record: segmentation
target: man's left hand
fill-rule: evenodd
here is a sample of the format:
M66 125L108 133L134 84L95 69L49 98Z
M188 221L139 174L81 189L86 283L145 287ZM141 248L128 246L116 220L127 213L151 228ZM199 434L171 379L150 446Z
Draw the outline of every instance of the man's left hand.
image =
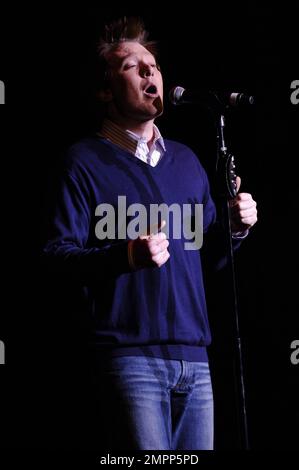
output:
M251 194L247 193L238 193L236 197L229 202L230 206L230 214L232 233L239 233L244 232L252 227L257 221L257 204L253 199ZM237 184L237 191L239 191L241 183L241 179L238 175L236 180Z

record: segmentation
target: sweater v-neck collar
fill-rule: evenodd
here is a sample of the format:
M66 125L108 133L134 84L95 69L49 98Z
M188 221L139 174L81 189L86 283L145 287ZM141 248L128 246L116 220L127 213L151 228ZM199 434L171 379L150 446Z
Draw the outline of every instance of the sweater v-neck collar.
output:
M162 158L158 162L155 166L153 166L134 156L130 151L125 149L105 138L101 137L97 135L98 139L105 145L107 145L113 149L116 154L121 154L134 163L147 170L151 172L155 172L160 171L163 166L169 161L171 155L165 144L165 152Z

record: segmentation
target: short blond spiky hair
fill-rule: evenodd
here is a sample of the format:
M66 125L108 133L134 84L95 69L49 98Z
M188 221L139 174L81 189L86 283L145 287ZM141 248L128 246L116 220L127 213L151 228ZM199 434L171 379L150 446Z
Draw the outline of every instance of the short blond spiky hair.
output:
M98 84L99 88L105 88L108 84L109 80L107 56L112 50L116 49L119 44L125 41L130 41L137 42L143 46L152 54L156 57L157 53L157 46L156 42L147 40L148 36L148 32L145 29L143 21L137 17L128 17L124 16L106 25L99 41L97 49L98 53Z

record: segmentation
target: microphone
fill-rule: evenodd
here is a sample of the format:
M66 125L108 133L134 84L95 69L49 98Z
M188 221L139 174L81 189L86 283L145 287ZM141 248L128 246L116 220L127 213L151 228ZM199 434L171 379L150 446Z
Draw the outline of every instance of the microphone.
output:
M169 98L170 102L174 105L189 104L200 104L209 107L221 106L228 107L236 107L250 105L254 104L254 100L253 96L248 96L243 93L231 92L224 92L201 90L187 90L180 86L175 86L170 90L169 94Z

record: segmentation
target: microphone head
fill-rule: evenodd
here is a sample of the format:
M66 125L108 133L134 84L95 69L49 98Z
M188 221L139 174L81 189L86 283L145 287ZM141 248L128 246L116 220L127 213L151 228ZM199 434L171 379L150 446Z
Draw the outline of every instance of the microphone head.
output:
M253 105L254 103L254 98L255 97L246 95L243 93L231 93L229 96L229 104L234 107L239 106Z
M182 104L182 96L185 90L183 87L179 86L176 86L172 88L169 93L169 98L170 102L174 105L177 105Z
M241 107L254 104L254 98L243 93L216 91L211 91L202 89L194 90L187 90L180 86L174 86L169 93L169 100L173 105L192 104L197 104L197 105L216 110L223 110L229 107Z

